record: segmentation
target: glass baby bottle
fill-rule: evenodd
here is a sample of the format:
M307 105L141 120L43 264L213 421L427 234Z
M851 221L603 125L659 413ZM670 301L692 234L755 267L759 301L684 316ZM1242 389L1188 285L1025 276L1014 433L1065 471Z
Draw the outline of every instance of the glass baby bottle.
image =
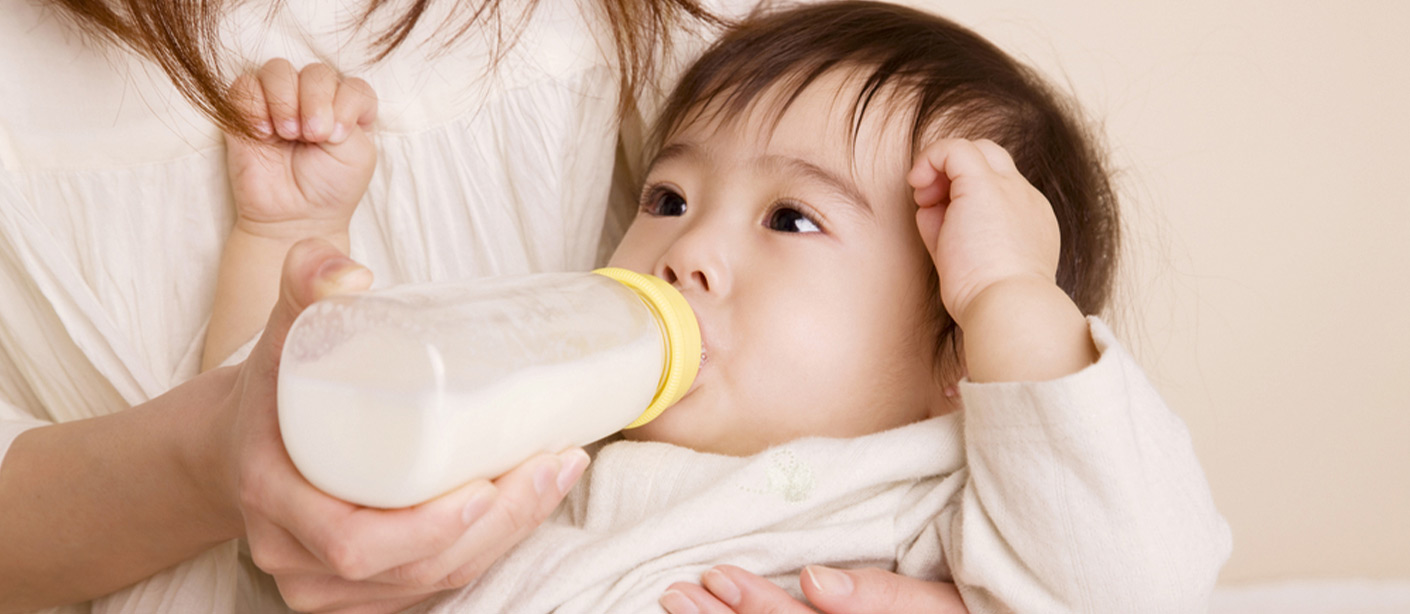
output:
M474 479L496 477L532 455L589 443L622 429L644 425L682 397L693 382L701 360L700 332L686 299L663 279L610 267L590 273L560 273L502 277L443 284L410 285L326 298L305 309L291 328L283 350L278 385L278 420L288 453L305 478L326 493L356 504L382 508L402 507L426 501Z

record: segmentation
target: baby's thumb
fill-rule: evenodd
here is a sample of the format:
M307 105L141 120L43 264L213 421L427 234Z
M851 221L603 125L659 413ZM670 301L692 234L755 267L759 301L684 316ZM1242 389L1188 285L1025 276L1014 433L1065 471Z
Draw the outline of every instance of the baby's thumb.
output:
M304 308L324 297L367 289L372 283L371 271L351 260L330 243L320 239L306 239L294 245L287 254L283 266L279 297L272 311L264 332L251 354L251 361L272 372L276 370L284 342L290 327Z

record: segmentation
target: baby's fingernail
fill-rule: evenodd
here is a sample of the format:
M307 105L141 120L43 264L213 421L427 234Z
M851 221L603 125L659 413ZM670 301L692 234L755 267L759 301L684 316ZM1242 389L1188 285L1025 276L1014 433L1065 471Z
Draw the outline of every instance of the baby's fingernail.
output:
M820 566L806 566L805 571L809 576L810 581L816 589L825 594L839 597L851 594L854 587L853 582L848 575L840 571Z
M343 123L337 121L328 140L328 142L335 145L340 144L348 137L347 130Z
M257 123L254 127L256 134L262 138L267 138L271 136L273 131L272 127L269 121L265 120Z
M303 123L302 123L304 132L303 137L308 140L314 140L320 132L322 121L316 116L303 119Z
M536 492L541 495L548 494L550 488L554 487L557 481L557 477L561 470L562 462L555 458L553 460L541 462L534 470L533 482Z
M665 592L658 602L669 614L699 614L699 610L691 600L683 593L677 590L672 589Z
M726 604L732 607L738 606L742 600L742 595L737 585L722 572L717 569L712 569L703 574L702 581L704 587Z
M293 120L284 120L286 121L280 122L278 130L281 137L288 139L292 139L297 138L300 134L300 130L298 122Z
M490 507L493 502L497 491L492 487L484 488L474 494L462 510L462 523L468 526L480 518Z
M578 448L574 448L559 455L563 465L556 479L556 484L560 493L565 493L570 490L585 470L589 462L589 458L585 452Z

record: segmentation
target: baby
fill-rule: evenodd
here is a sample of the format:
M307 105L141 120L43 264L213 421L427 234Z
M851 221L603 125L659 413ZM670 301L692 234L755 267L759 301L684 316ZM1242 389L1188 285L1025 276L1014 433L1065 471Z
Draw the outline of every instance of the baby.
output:
M874 1L810 5L751 18L733 28L689 69L670 96L658 121L637 214L608 264L660 276L680 289L700 319L706 358L689 394L655 421L597 446L589 472L549 521L470 586L424 606L436 612L655 612L663 590L728 562L770 579L799 596L795 577L808 564L879 568L955 583L971 612L1201 612L1230 543L1184 429L1096 313L1108 299L1116 257L1118 217L1099 155L1061 101L1036 76L977 35L947 20ZM226 249L205 358L212 364L255 333L273 300L283 249L298 239L320 235L346 248L349 219L372 173L374 98L366 84L315 65L298 74L277 61L240 82L265 141L227 140L239 219ZM718 608L698 592L675 594L671 610Z

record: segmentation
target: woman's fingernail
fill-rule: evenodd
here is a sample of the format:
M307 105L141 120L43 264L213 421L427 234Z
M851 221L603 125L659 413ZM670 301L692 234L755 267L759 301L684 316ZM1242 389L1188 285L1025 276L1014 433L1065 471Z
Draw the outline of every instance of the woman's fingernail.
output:
M717 569L712 569L703 574L702 581L704 587L726 604L732 607L738 606L742 600L742 595L737 585L722 572Z
M683 593L677 590L672 589L665 592L658 602L665 610L671 614L699 614L699 610L691 600Z
M553 460L541 462L535 469L533 478L534 488L539 495L544 495L549 493L550 488L554 487L556 483L558 474L560 473L562 463L556 457Z
M492 486L482 489L471 497L465 506L462 511L462 521L464 525L471 525L482 516L486 513L492 504L497 492Z
M323 294L337 292L361 290L371 285L371 271L347 257L338 256L330 259L322 264L317 272L316 277L318 285L317 289Z
M844 572L820 566L806 566L805 571L809 576L810 581L816 589L825 594L833 596L843 596L850 595L854 588L853 580Z
M557 477L556 484L560 493L568 492L584 472L589 462L587 454L581 449L575 448L559 455L563 465Z

